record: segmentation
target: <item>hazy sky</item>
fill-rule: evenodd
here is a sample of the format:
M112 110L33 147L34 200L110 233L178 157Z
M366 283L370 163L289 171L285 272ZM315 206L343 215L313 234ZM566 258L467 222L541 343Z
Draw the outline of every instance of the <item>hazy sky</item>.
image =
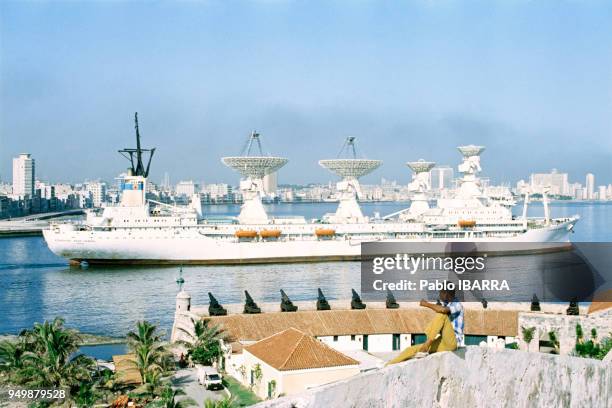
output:
M157 182L167 170L173 183L183 178L207 182L237 182L237 176L219 162L222 155L237 155L250 131L257 128L269 153L290 158L278 179L282 184L333 180L317 163L318 158L335 158L346 136L357 136L358 147L365 157L382 159L385 163L365 181L387 178L406 183L411 175L404 162L421 158L455 166L461 159L454 146L473 143L488 146L482 160L485 173L496 181L516 181L534 171L547 171L554 167L570 173L570 179L582 182L588 170L596 174L596 184L612 183L612 2L608 1L335 1L79 1L57 2L0 1L0 177L5 181L11 178L11 158L19 152L31 152L37 160L37 176L48 181L76 181L100 178L110 180L127 166L115 150L134 145L133 113L138 110L144 145L158 147L151 176Z

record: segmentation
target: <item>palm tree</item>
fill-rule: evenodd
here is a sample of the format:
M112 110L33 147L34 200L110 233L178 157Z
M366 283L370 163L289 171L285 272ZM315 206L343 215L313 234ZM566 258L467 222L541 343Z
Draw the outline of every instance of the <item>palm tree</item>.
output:
M127 336L129 349L134 356L134 362L140 373L144 384L155 384L161 373L165 371L169 364L170 355L162 338L162 334L158 330L156 326L146 321L139 321L136 327L136 331L129 332Z
M23 337L18 337L16 341L10 340L6 340L0 341L0 371L6 371L9 377L9 380L14 373L23 368L24 364L24 354L27 350L26 344Z
M77 331L64 327L64 319L56 318L50 322L36 323L32 329L22 331L16 341L8 341L0 342L0 367L9 373L9 382L16 384L39 388L61 388L69 390L69 395L74 395L86 402L78 402L77 405L87 406L89 401L96 398L91 388L92 372L95 367L94 360L80 354L73 358L78 349L81 338Z
M218 400L207 399L204 403L204 408L234 408L239 406L235 397L225 397L224 399Z
M178 389L174 389L168 385L161 393L161 398L164 408L183 408L195 405L197 405L193 399L189 398L184 398L179 401L177 401L175 397L185 395L185 391Z
M225 331L217 325L211 325L209 319L196 320L192 318L191 320L194 328L193 333L182 328L178 328L186 335L187 340L179 342L187 348L187 355L194 363L203 364L210 364L224 354L221 348L221 341L227 341L229 338Z

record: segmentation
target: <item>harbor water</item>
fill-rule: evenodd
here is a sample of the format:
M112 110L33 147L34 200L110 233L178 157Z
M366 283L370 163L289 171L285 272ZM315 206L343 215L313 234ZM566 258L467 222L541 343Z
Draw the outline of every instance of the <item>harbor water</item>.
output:
M0 239L0 334L15 334L34 323L60 316L66 319L67 325L88 333L112 336L122 336L133 327L136 321L145 319L154 322L167 331L171 329L179 267L70 267L67 261L52 254L41 237L14 237ZM279 301L279 288L284 289L292 300L315 300L319 286L329 299L350 298L351 288L360 289L360 264L356 262L223 266L187 266L183 268L185 287L192 295L194 304L208 303L207 292L212 292L222 304L243 302L243 292L246 288L257 302ZM612 242L612 203L555 202L551 206L551 216L560 217L578 214L581 218L572 237L577 242ZM317 203L313 204L279 204L266 206L270 214L281 216L300 214L312 219L335 210L337 203ZM362 203L363 211L370 216L378 212L383 216L406 207L407 203ZM205 206L207 216L214 217L239 214L239 206L234 205ZM543 216L542 204L533 203L530 208L529 216ZM518 205L515 210L518 215L522 210Z

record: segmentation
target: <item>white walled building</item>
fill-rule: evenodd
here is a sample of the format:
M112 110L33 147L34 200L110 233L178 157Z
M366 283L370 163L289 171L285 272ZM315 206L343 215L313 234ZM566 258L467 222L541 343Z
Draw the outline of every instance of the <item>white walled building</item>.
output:
M23 153L13 159L13 187L12 191L13 195L22 198L27 196L32 197L34 196L35 177L35 160L27 153Z
M278 183L278 177L277 172L274 172L263 177L263 187L266 194L270 196L275 196L277 195Z
M232 188L230 185L223 183L216 184L207 184L203 186L201 192L205 194L209 194L210 198L214 200L220 199L229 196L232 192Z
M190 180L191 181L180 181L176 186L176 194L180 196L181 195L189 197L193 196L196 192L198 188L197 184Z
M107 187L106 183L102 182L92 182L87 184L87 190L91 195L92 203L94 207L101 207L104 202L106 201Z
M289 395L302 392L310 388L326 384L353 376L360 372L359 362L326 345L312 337L294 328L290 328L245 347L243 351L243 367L239 378L245 386L250 387L261 398L274 398L281 394Z
M590 173L589 172L586 176L586 185L585 183L586 189L586 199L591 200L595 199L594 195L595 191L595 178L594 174Z
M568 173L559 173L556 169L552 169L550 173L535 173L530 175L530 188L532 193L542 194L545 188L550 188L549 194L554 195L569 195L569 190Z
M601 200L607 200L607 190L606 186L602 186L604 185L598 187L598 199Z
M453 188L454 171L452 167L448 166L436 166L429 171L429 177L430 185L432 190L441 190Z

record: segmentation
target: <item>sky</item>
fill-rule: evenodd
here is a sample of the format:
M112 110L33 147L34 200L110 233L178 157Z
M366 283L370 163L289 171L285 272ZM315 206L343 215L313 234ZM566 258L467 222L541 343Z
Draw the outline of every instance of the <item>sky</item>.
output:
M239 177L221 164L221 156L238 154L252 129L260 132L266 153L287 157L290 161L279 173L279 183L326 182L335 178L316 164L319 159L336 157L346 136L356 136L358 150L363 157L383 160L383 165L363 181L374 182L383 177L405 183L412 177L404 162L421 158L456 167L461 158L455 147L462 144L481 144L487 147L482 157L483 173L495 182L511 182L554 168L570 173L570 180L584 183L585 173L594 172L597 185L612 183L612 2L556 0L458 1L429 0L397 1L284 1L280 0L236 1L0 1L0 179L11 180L11 158L22 152L32 153L37 163L37 176L45 181L111 180L128 165L116 150L134 145L133 114L138 111L143 145L157 148L150 177L159 182L167 171L173 184L181 180L237 183Z

